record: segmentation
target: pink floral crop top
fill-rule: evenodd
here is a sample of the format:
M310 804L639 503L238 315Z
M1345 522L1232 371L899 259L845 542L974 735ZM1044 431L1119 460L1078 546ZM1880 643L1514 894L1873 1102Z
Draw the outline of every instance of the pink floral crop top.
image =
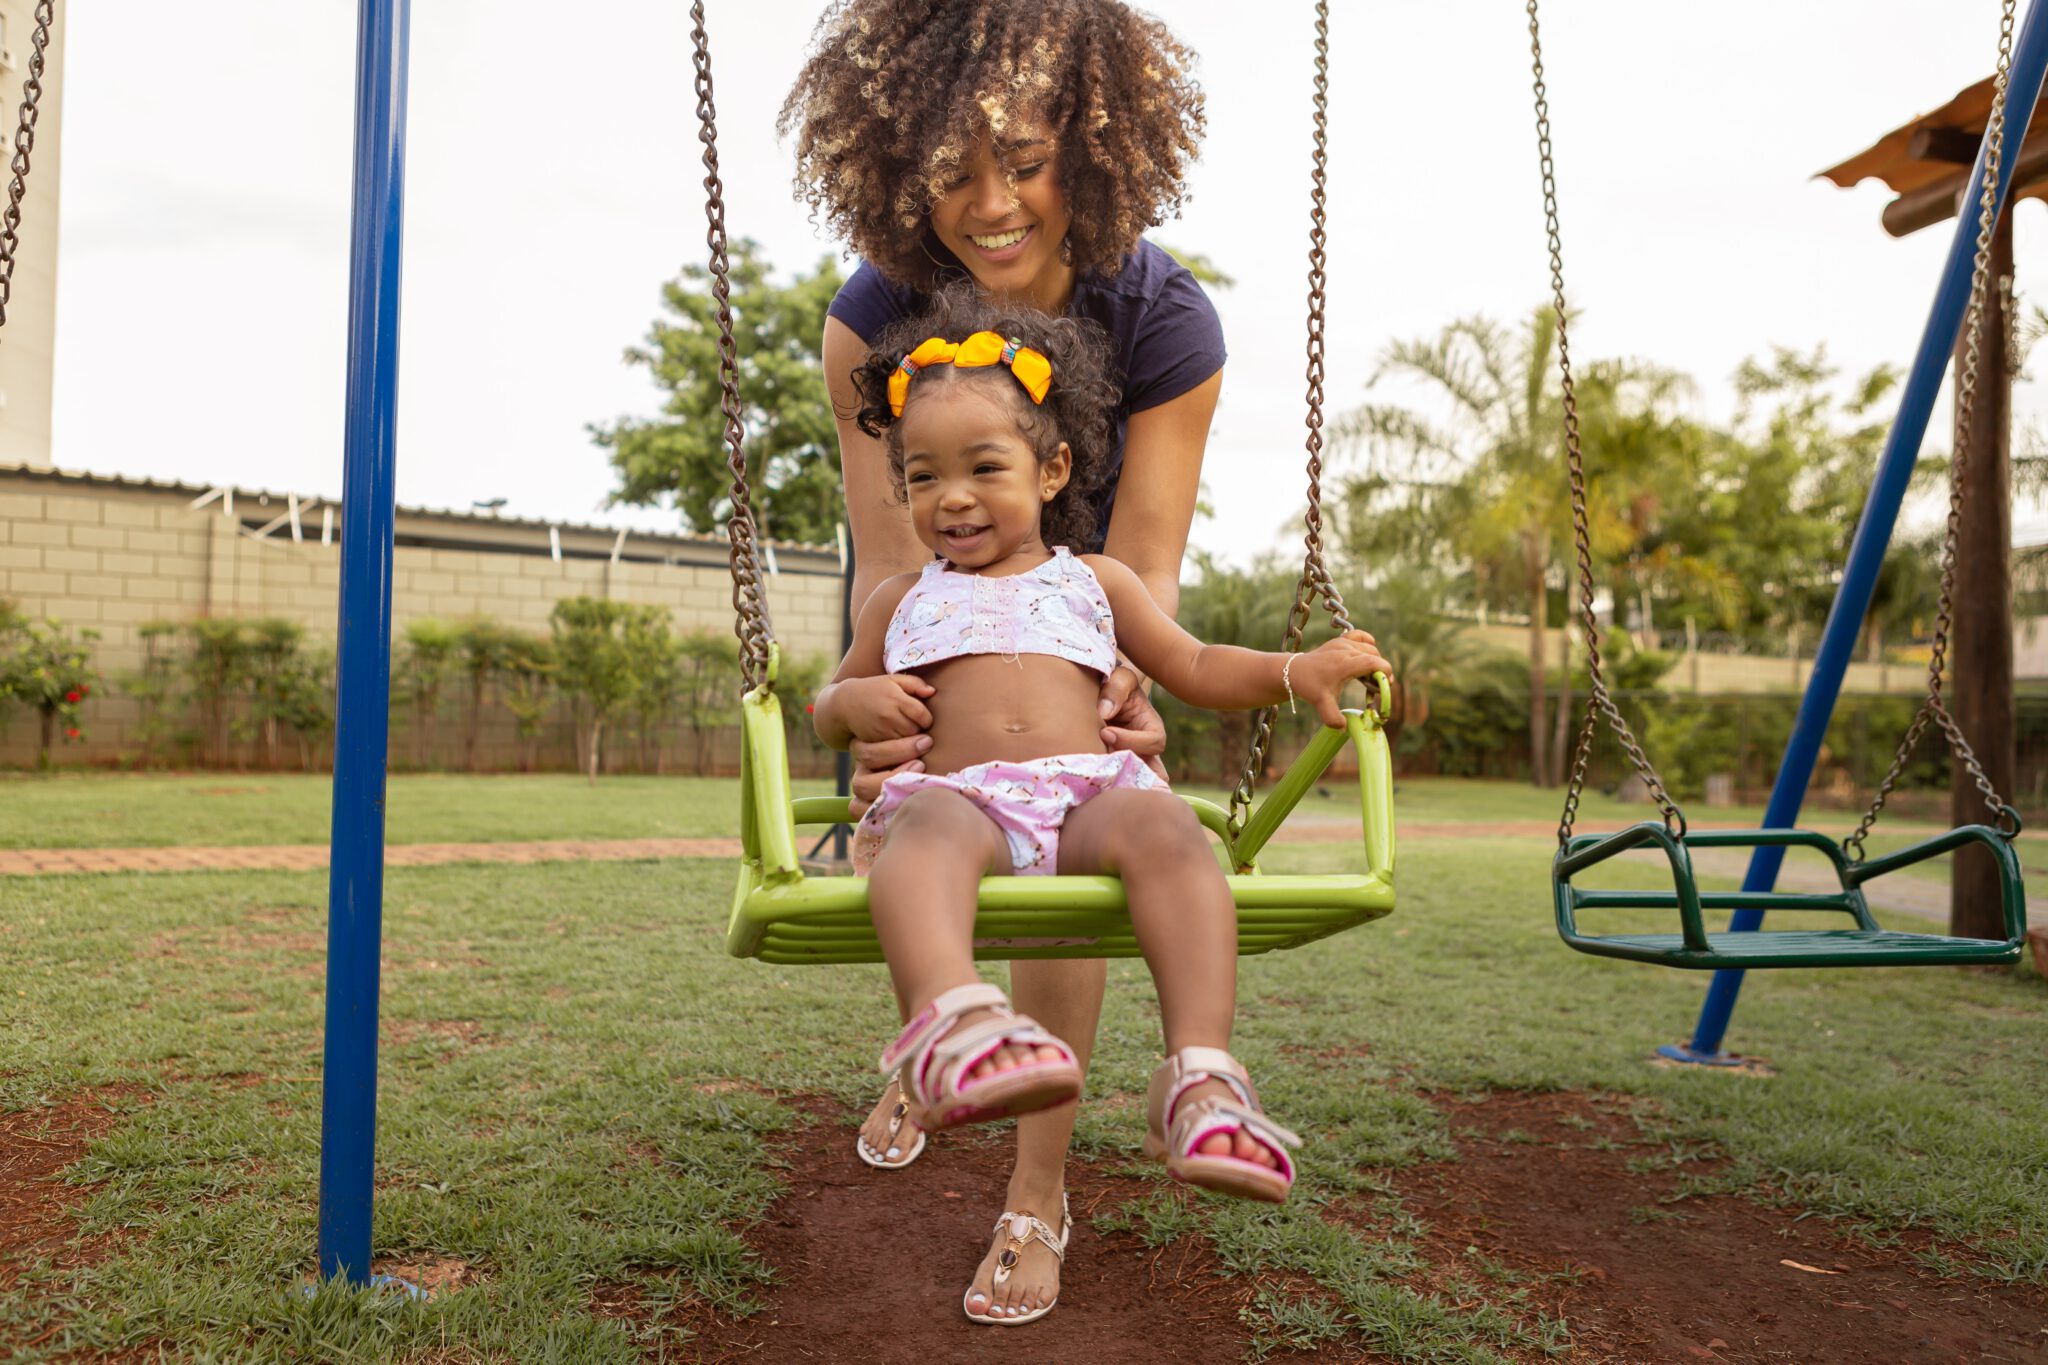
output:
M1051 560L1023 574L995 577L957 571L943 558L929 563L898 605L885 633L884 662L889 673L905 672L959 656L990 653L1009 658L1028 653L1061 657L1107 676L1116 666L1114 621L1107 599L1092 569L1058 545Z

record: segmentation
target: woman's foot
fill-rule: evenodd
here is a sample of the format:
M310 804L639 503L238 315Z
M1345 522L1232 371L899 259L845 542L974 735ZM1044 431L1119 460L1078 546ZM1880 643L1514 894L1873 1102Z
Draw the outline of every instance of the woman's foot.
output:
M892 1075L886 1085L882 1097L863 1124L856 1142L857 1154L863 1162L879 1169L892 1170L906 1168L921 1155L928 1141L926 1133L910 1118L908 1101L902 1095L899 1075Z
M1051 1243L1063 1244L1070 1235L1063 1192L1023 1194L1013 1188L1004 1216L997 1224L989 1251L978 1267L963 1300L963 1310L971 1320L1014 1326L1043 1316L1055 1303L1059 1294L1062 1254Z

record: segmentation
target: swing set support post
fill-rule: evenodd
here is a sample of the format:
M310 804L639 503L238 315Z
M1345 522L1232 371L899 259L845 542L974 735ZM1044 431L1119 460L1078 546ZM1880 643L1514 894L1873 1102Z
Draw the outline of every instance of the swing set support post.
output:
M359 9L345 442L337 658L337 719L333 791L318 1226L318 1275L357 1287L369 1285L390 670L396 412L409 0L361 0Z
M1794 827L1852 654L1943 379L1965 318L1970 298L1985 162L1981 145L1933 302L1830 613L1762 823L1765 829ZM2048 2L2030 0L2015 42L2008 79L2005 140L1994 214L2002 212L2048 64ZM1689 1045L1668 1045L1657 1049L1667 1059L1691 1064L1728 1065L1734 1061L1720 1050L1746 973L1733 969L1715 972ZM1784 856L1782 844L1757 847L1742 886L1745 892L1773 891ZM1761 926L1763 911L1739 910L1732 916L1730 931L1754 931Z

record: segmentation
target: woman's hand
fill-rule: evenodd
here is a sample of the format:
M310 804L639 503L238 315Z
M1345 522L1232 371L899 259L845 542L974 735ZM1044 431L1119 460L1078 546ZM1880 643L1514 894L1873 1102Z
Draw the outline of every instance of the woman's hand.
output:
M1100 737L1107 748L1135 753L1163 780L1168 776L1161 760L1167 738L1163 720L1150 702L1137 668L1121 660L1102 685L1099 712L1104 723Z
M919 733L907 737L875 742L855 740L848 747L855 766L850 783L850 814L857 821L879 796L886 779L900 773L924 772L922 756L932 745L929 734Z
M1293 664L1283 668L1283 678L1289 682L1293 695L1315 707L1324 725L1337 729L1345 726L1339 696L1344 683L1382 672L1392 679L1393 667L1381 654L1373 637L1363 630L1351 630L1307 653L1293 656Z

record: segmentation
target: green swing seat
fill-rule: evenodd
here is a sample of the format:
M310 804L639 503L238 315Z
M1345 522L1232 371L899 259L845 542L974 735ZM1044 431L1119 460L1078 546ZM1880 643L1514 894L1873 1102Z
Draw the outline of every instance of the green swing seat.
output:
M1584 953L1691 969L2013 964L2025 946L2026 906L2020 866L2010 842L1995 829L1981 824L1957 828L1885 856L1853 863L1831 837L1802 829L1740 829L1673 833L1661 822L1645 821L1616 832L1576 834L1561 847L1552 865L1557 931L1569 946ZM1882 930L1871 916L1862 887L1875 878L1973 843L1989 849L1998 865L2006 936L2002 941ZM1752 848L1768 846L1812 848L1825 854L1838 875L1840 891L1827 893L1757 892L1703 892L1698 888L1689 851L1694 848ZM1573 875L1635 847L1659 847L1668 859L1674 883L1673 891L1585 890L1572 885ZM1709 910L1819 912L1850 917L1854 928L1708 932L1702 914ZM1677 910L1682 931L1676 934L1587 934L1577 924L1579 910Z
M1378 718L1348 710L1345 730L1323 727L1233 840L1224 808L1202 798L1184 798L1220 841L1235 873L1228 878L1238 910L1239 952L1247 955L1294 947L1384 916L1394 908L1394 838L1390 749ZM772 688L773 664L769 684L749 691L742 703L742 859L727 936L729 953L779 964L875 963L884 960L869 917L865 877L808 875L798 863L796 827L847 822L849 802L840 797L791 798L782 712ZM1120 881L1108 876L995 876L982 880L975 932L975 956L980 959L1101 958L1139 956ZM1363 817L1363 870L1333 874L1265 875L1255 861L1279 825L1348 743L1356 755Z

